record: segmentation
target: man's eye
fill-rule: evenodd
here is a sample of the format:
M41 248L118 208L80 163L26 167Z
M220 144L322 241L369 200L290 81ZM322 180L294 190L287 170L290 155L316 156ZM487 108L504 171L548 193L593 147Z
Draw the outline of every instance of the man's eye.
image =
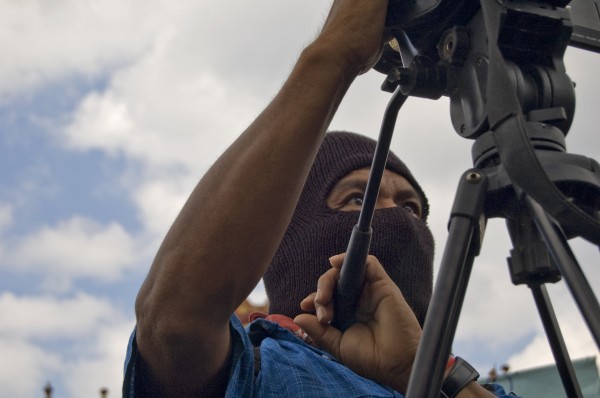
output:
M406 202L402 204L402 208L403 208L412 215L413 215L416 217L420 217L420 211L419 206L414 203L410 202Z
M361 196L353 196L349 198L348 199L346 202L347 205L351 205L361 207L363 203L363 197Z

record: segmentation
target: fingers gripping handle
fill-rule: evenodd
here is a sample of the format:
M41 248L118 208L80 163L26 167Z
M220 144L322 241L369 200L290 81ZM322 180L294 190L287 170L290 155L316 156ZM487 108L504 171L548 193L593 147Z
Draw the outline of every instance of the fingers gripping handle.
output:
M369 251L372 233L371 227L368 231L361 231L356 224L353 229L344 260L334 294L334 313L333 326L343 331L355 323L356 312L362 290L368 253Z

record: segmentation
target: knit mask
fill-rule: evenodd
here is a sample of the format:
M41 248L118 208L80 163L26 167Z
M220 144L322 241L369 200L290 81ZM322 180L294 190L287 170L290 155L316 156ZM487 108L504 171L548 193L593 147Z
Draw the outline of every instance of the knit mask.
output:
M316 290L318 278L330 268L329 257L346 251L352 228L357 224L359 211L346 212L329 208L326 202L331 190L339 180L351 172L371 165L376 142L366 137L346 132L333 132L327 134L319 150L288 228L269 267L263 278L269 302L269 313L286 315L292 318L301 313L300 302L307 296ZM378 258L388 274L399 287L420 323L423 324L432 291L434 242L432 235L425 222L428 212L427 198L406 166L390 152L386 168L399 174L409 181L421 198L423 205L423 219L418 219L401 207L376 210L373 217L372 227L373 231L370 253Z

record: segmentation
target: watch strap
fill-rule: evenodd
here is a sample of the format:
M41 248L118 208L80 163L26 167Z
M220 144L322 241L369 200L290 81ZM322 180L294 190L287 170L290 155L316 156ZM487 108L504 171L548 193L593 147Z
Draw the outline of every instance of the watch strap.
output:
M479 378L479 374L470 364L460 357L456 357L453 367L447 377L444 381L441 388L441 398L453 398L469 383L478 379Z

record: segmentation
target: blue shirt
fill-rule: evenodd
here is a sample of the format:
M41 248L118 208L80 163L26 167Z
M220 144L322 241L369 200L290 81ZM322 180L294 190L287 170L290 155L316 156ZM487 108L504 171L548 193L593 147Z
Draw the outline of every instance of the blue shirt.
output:
M225 396L233 398L246 397L330 397L334 398L373 397L393 397L404 398L401 394L388 387L358 375L323 351L305 343L288 330L264 319L255 320L246 331L234 314L229 321L233 347L232 362L227 390ZM136 398L135 385L135 366L137 354L134 331L129 343L125 365L125 376L123 388L123 397ZM254 365L254 345L260 345L260 371L255 378ZM500 386L495 386L497 397L508 397Z

